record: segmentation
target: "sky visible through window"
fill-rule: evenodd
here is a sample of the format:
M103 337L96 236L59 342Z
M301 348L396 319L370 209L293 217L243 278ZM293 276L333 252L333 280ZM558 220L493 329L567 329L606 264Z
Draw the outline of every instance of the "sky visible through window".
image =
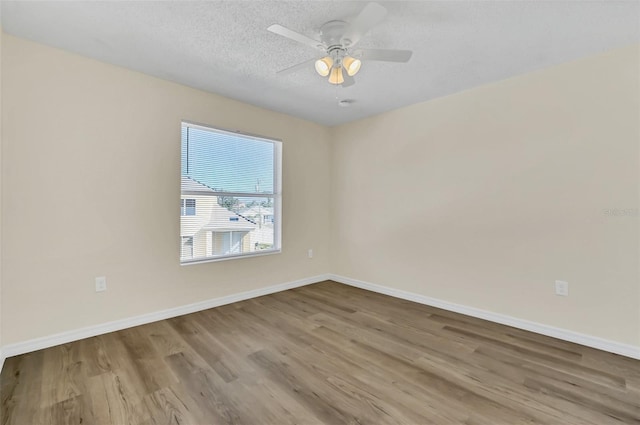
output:
M274 189L274 143L257 140L239 135L206 130L182 125L181 161L181 173L194 179L218 191L246 193L265 193L272 194Z

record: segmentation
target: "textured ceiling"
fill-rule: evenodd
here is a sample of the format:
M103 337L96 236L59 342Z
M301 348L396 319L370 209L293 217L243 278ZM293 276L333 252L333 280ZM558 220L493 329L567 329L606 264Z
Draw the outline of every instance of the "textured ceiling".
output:
M309 67L285 76L277 76L276 71L317 56L313 49L267 32L267 26L277 23L317 39L318 29L325 22L334 19L351 20L367 2L355 1L233 1L79 1L63 2L1 1L2 29L8 33L197 88L327 125L336 125L396 108L458 92L477 86L612 49L640 42L640 2L633 1L379 1L389 12L387 18L364 37L358 46L365 48L396 48L414 50L409 63L364 62L355 86L344 88L330 85ZM337 105L341 99L354 99L354 103L346 108Z

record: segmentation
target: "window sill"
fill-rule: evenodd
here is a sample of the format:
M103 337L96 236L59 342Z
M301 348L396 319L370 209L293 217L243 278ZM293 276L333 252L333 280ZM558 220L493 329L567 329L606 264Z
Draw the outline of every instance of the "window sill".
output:
M181 261L180 264L182 266L188 266L198 264L216 262L230 260L263 256L277 254L281 254L281 249L273 249L271 250L267 250L256 252L246 253L242 254L232 255L217 257L208 257L195 259L191 260Z

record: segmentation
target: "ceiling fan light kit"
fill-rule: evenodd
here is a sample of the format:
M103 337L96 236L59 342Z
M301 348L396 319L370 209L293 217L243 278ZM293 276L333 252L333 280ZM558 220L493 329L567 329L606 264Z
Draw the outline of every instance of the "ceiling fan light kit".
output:
M315 67L316 71L320 76L324 77L328 76L333 66L333 60L328 56L325 57L320 59L318 59L315 63Z
M349 76L353 76L359 72L361 65L361 61L350 56L345 56L345 57L342 62L344 67L346 71Z
M374 49L365 49L351 50L372 27L382 22L388 12L384 7L376 3L368 3L356 17L349 23L338 20L330 21L322 25L320 35L321 41L316 40L277 24L272 25L266 30L321 51L325 54L314 62L315 71L322 77L329 77L328 82L335 85L350 86L355 83L353 77L359 72L363 61L406 62L410 59L412 52L408 50ZM279 74L289 73L307 67L309 60L277 72ZM348 75L346 79L343 71Z
M318 74L323 77L329 76L329 83L338 85L344 83L343 69L349 77L353 77L360 69L361 65L361 61L350 56L345 56L344 50L337 48L331 51L331 55L335 57L335 59L330 56L326 56L320 59L315 62L315 69Z
M335 67L331 69L331 72L328 80L330 84L338 85L344 83L344 77L342 71L342 67Z

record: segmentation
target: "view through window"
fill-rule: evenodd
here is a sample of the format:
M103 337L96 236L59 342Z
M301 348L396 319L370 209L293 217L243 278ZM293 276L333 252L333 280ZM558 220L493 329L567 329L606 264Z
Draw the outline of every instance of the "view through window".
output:
M281 142L265 138L251 136L183 122L181 142L181 181L180 222L181 240L180 259L182 264L280 252L280 210Z

